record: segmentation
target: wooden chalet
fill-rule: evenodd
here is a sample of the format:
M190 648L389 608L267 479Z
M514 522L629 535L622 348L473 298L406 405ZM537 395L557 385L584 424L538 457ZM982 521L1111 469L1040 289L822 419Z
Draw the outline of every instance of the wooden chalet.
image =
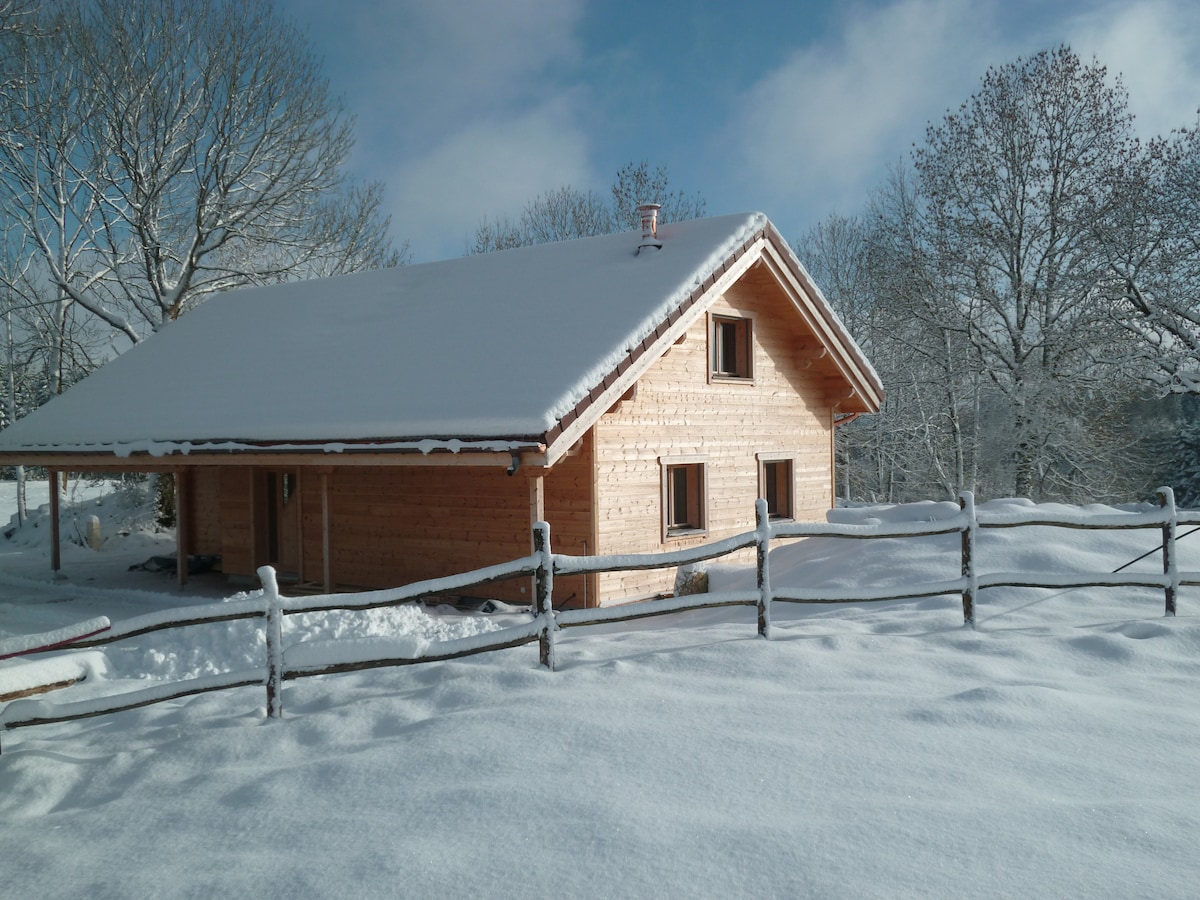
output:
M684 547L753 528L755 497L766 497L773 517L821 518L834 501L834 422L848 414L877 411L883 395L878 377L773 225L759 213L657 225L648 211L644 230L326 279L239 290L215 297L0 434L0 464L42 465L54 470L173 472L177 484L179 556L218 554L228 576L249 576L269 562L286 578L326 590L395 586L516 558L529 552L532 522L549 521L555 551L576 554L652 552ZM672 571L644 571L557 579L555 596L562 605L593 605L671 592ZM488 595L516 602L529 600L527 578L487 586Z

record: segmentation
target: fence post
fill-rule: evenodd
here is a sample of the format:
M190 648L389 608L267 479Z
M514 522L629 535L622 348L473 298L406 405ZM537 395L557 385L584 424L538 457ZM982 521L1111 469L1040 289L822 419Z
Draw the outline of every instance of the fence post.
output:
M958 498L960 507L967 517L967 523L961 534L961 572L964 582L962 593L962 600L964 623L975 629L975 602L978 591L978 579L975 569L975 551L977 532L977 520L973 494L969 491L961 491Z
M759 593L758 608L758 634L765 639L770 639L772 594L771 590L769 566L769 547L771 535L767 500L760 498L755 501L756 524L757 584Z
M1168 578L1164 589L1165 597L1165 616L1176 616L1176 603L1179 584L1179 576L1176 556L1177 514L1172 487L1159 487L1156 492L1160 507L1164 509L1167 518L1162 527L1163 573Z
M257 573L263 585L267 611L265 631L267 655L267 675L266 682L267 704L267 714L269 718L282 718L283 711L282 698L283 653L282 638L282 613L276 573L272 566L262 566L257 569Z
M539 637L539 651L540 664L551 671L555 671L555 634L557 627L552 605L553 589L553 560L550 543L550 525L543 521L535 523L533 534L534 550L539 559L535 577L535 601L538 614L542 620L542 627Z

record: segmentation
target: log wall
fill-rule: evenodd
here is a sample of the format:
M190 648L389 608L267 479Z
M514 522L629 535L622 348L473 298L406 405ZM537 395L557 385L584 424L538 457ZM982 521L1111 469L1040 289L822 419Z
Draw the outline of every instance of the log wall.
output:
M248 467L231 467L220 469L218 504L221 522L222 570L227 574L252 576L256 573L252 539L252 470Z
M335 585L376 588L394 586L508 560L528 552L529 515L527 478L508 477L503 468L349 468L329 471L329 518L331 542L331 574ZM303 549L306 571L319 571L322 564L322 521L319 479L303 479ZM522 586L506 585L506 599L514 599L512 588Z
M221 479L220 470L215 467L198 467L190 471L191 505L191 525L188 552L201 555L214 555L223 553L223 544L221 529L220 491Z
M372 588L391 587L512 560L531 552L531 482L542 470L528 469L509 477L503 467L415 467L369 468L347 467L329 471L329 501L331 544L331 574L335 585ZM568 459L544 476L545 515L554 525L554 545L569 553L590 538L590 512L579 496L590 488L590 460L583 454ZM307 574L322 570L320 478L302 478L303 504L304 567ZM515 603L528 603L532 592L526 578L480 587L479 594ZM573 593L581 600L584 590L582 579L561 579L555 590L561 601Z
M711 307L710 314L753 318L754 379L747 381L709 380L708 316L696 322L679 342L639 380L635 394L605 414L594 429L596 446L598 540L600 553L644 552L682 548L754 528L754 501L759 493L758 454L793 458L795 519L821 519L833 501L832 399L828 396L829 370L813 362L818 352L810 332L785 296L742 281ZM708 521L705 533L683 537L663 537L662 457L705 460ZM604 602L672 591L674 570L601 574L599 589Z
M551 525L551 546L554 551L576 555L597 553L595 510L595 462L593 433L589 432L573 449L548 472L545 478L546 499L545 518ZM580 607L598 605L599 576L594 574L589 576L559 577L555 579L554 594L556 606Z
M551 470L523 468L510 477L503 466L327 467L332 580L336 588L387 588L507 561L529 554L531 547L533 481L541 475L545 518L552 523L554 548L569 553L584 553L596 546L591 499L593 476L592 442L589 435ZM251 576L265 561L265 493L257 488L262 474L251 467L223 467L196 479L197 533L206 536L195 545L206 547L216 533L226 575ZM321 466L297 466L300 520L298 532L302 577L319 585L324 572L324 547ZM556 586L557 602L577 606L595 597L597 576L560 578ZM526 578L479 588L479 594L515 603L529 603L531 588Z

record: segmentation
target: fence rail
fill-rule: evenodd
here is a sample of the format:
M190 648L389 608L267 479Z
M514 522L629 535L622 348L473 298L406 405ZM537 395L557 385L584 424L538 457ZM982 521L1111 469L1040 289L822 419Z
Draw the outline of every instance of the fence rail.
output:
M930 522L893 524L771 523L764 499L756 502L756 529L698 547L658 554L579 556L552 553L548 523L533 526L533 554L509 562L391 589L348 595L282 597L272 568L261 567L262 597L150 614L112 625L102 618L53 632L0 642L0 659L52 650L95 647L164 629L256 618L265 619L266 657L261 668L191 679L115 695L61 704L39 699L17 699L0 710L0 730L98 716L201 693L250 686L266 687L268 716L277 718L283 715L282 683L300 678L375 668L439 662L538 642L540 664L552 671L556 665L556 638L561 629L640 619L688 610L733 606L757 606L759 636L770 639L772 602L823 604L874 602L954 594L961 596L964 623L973 628L979 591L997 587L1056 589L1087 587L1148 587L1164 591L1165 615L1175 615L1179 587L1200 585L1200 572L1180 572L1176 564L1175 543L1179 524L1200 524L1200 510L1177 512L1170 488L1160 488L1158 511L1101 516L1048 515L1033 509L1026 513L978 514L971 493L960 495L960 513ZM336 646L283 645L283 618L292 614L391 607L425 596L522 576L534 578L535 594L529 622L466 638L439 642L415 654L401 642L377 642L357 654ZM961 577L905 587L833 589L774 588L771 583L769 550L773 540L823 536L851 540L921 537L956 533L961 535ZM1162 574L1078 573L1047 575L978 572L976 545L979 529L1027 526L1097 529L1161 529ZM756 549L756 587L748 590L687 595L600 608L553 610L554 576L675 567L720 558L751 547Z

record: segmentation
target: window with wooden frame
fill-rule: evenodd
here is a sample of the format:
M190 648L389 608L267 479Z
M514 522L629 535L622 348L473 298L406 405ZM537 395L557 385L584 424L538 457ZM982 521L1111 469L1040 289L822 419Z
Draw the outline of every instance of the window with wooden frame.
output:
M753 373L752 319L713 315L710 319L709 339L710 355L710 377L717 380L752 380Z
M706 467L704 462L696 459L661 460L662 470L663 532L664 538L701 533L706 530Z
M769 519L794 519L794 510L793 499L794 495L793 460L789 458L783 459L764 458L759 457L759 496L767 501Z

